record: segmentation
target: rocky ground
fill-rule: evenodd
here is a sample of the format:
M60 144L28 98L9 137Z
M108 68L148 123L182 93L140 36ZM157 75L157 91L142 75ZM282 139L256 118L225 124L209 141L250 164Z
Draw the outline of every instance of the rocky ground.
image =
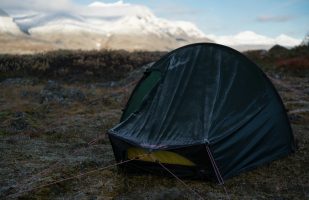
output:
M199 198L174 178L161 177L150 175L131 175L119 173L115 167L99 170L103 167L114 163L113 153L105 131L117 123L130 93L142 73L139 69L124 80L117 82L91 83L65 83L58 81L21 78L12 78L0 81L0 199L115 199L119 200L140 199L158 200L162 199L197 199ZM270 78L278 90L287 108L295 136L298 142L298 148L295 154L226 181L226 193L223 187L214 182L184 180L189 187L195 190L206 199L271 199L309 199L309 78L269 73ZM56 182L64 179L68 180Z

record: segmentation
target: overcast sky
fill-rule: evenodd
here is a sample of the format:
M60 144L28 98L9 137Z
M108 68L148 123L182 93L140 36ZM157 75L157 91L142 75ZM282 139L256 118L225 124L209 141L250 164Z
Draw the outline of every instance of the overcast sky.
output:
M124 0L124 3L143 5L149 8L156 16L173 20L184 20L194 22L205 34L226 35L234 35L240 32L249 30L265 36L273 37L284 34L301 40L309 31L309 0L175 0L171 1L165 0ZM24 0L0 0L0 8L7 9L20 8L24 8L36 10L66 10L75 7L80 7L95 2L93 0ZM115 2L115 0L104 0L103 2L110 3Z

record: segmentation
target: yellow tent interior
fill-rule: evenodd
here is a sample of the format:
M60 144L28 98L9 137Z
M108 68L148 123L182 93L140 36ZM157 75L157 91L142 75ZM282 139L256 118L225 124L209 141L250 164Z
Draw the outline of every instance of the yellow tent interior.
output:
M148 153L148 152L141 148L138 148L132 147L130 148L129 148L127 153L128 159L133 159L137 158L140 160L147 162L155 162L157 161L161 163L167 164L171 164L187 166L195 166L195 164L191 161L188 159L180 155L173 152L168 151L164 151L162 150Z

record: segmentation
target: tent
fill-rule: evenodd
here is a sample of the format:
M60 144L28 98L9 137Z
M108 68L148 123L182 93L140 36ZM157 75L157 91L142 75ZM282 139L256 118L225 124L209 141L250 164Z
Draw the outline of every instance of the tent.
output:
M131 171L143 171L163 173L162 164L173 173L180 177L204 178L219 176L223 180L238 174L287 155L294 151L294 139L286 112L283 104L273 85L259 67L242 54L228 47L210 43L198 43L182 47L170 52L155 63L146 71L134 90L123 112L120 123L107 132L113 148L116 161L133 160L121 166L125 169Z

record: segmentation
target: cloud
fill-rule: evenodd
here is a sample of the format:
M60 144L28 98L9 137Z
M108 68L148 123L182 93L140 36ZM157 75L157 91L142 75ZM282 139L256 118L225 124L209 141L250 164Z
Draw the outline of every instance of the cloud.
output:
M52 12L64 12L72 14L76 14L84 16L109 17L115 17L133 15L153 15L150 9L142 5L125 3L121 0L113 3L105 3L101 1L96 1L88 5L89 6L76 3L72 0L53 0L49 1L35 0L22 0L24 1L16 0L0 0L0 9L7 11L10 15L14 17L33 14L43 12L41 13Z
M97 1L92 3L87 6L79 7L78 9L78 13L83 15L86 16L91 16L112 17L119 16L140 15L144 15L153 16L153 14L151 10L145 6L142 5L125 3L123 1L119 1L112 3L105 3Z
M88 5L88 7L113 7L118 6L116 7L129 6L132 4L126 3L125 3L121 0L113 3L103 3L105 2L96 1Z
M44 13L61 12L65 13L69 12L73 13L78 11L80 6L74 3L73 0L53 0L49 1L33 0L25 0L21 1L17 0L0 0L0 9L2 9L6 11L10 16L15 17L21 17L26 16L35 15L39 13Z
M185 8L181 6L158 6L160 7L156 7L155 10L157 13L161 13L161 14L177 16L190 15L195 15L199 14L203 12L202 9L197 9Z
M261 15L263 16L259 16L255 19L259 22L284 22L292 20L295 17L286 15L279 16L265 15Z
M192 8L192 7L181 4L178 4L172 3L169 1L165 2L167 3L162 4L158 4L151 7L154 13L160 16L173 20L180 20L178 19L193 21L198 21L199 18L206 12L205 8Z
M42 11L51 11L60 10L60 11L64 10L68 10L76 6L71 0L54 0L50 1L32 0L22 0L24 1L16 0L1 0L0 3L0 8L4 9L5 10L23 10Z

